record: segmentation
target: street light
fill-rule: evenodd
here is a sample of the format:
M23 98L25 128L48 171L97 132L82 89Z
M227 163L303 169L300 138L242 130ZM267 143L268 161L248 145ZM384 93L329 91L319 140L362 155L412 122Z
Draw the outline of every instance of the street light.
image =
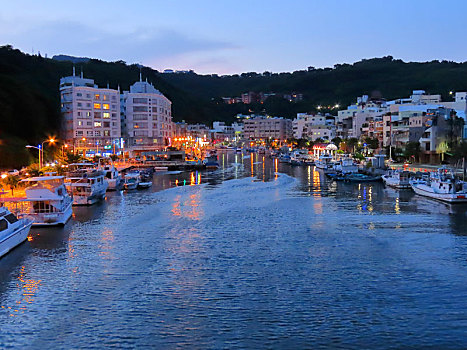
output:
M26 148L33 148L38 150L39 152L39 168L41 168L41 148L35 146L27 145L26 144Z
M44 155L43 148L44 150L44 143L49 142L49 144L51 144L55 143L56 140L52 138L51 138L47 140L46 140L41 143L41 147L42 157L40 159L40 168L42 168L42 166Z

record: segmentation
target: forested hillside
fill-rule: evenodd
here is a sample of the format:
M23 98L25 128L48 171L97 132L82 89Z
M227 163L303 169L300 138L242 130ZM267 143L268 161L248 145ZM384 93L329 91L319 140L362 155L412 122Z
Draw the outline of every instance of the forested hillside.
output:
M441 93L445 99L451 90L467 90L467 63L443 62L408 63L388 57L360 61L351 65L337 65L333 68L311 69L289 73L247 73L229 76L199 75L194 73L174 74L162 74L148 67L141 68L143 77L151 82L173 102L174 121L180 121L209 123L215 120L232 121L236 113L265 112L274 115L292 117L298 112L314 111L317 105L333 105L337 103L344 106L355 101L355 97L376 91L388 99L410 96L412 89L423 89L431 93ZM59 78L72 74L73 63L62 57L61 61L25 54L8 46L2 46L0 52L0 167L20 165L26 163L31 154L23 147L29 143L37 144L49 135L58 135L60 122L59 93ZM139 78L140 68L137 64L129 65L124 62L107 62L91 59L75 63L77 72L84 71L85 77L94 79L99 86L126 89ZM276 97L267 99L263 104L223 104L220 97L237 96L246 91L286 93L298 92L303 94L303 101L295 103Z

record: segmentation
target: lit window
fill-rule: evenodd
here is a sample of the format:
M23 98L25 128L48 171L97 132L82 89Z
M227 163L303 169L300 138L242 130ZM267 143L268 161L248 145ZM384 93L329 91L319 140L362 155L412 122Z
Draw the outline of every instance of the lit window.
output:
M110 113L108 112L103 112L103 118L106 119L110 119Z
M102 123L100 122L94 122L94 127L101 127L102 125Z
M82 126L82 121L78 121L78 126Z
M94 108L96 109L100 109L101 108L101 104L99 103L94 103Z
M100 95L99 94L95 94L94 99L99 100L100 99Z
M111 109L110 108L109 104L103 104L103 109L107 110Z
M108 100L108 96L107 95L103 95L103 100L106 101Z

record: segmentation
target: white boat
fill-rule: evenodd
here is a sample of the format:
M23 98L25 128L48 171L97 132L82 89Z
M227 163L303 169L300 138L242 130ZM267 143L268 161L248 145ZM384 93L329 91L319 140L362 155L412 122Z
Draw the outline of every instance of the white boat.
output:
M11 250L26 240L32 225L32 220L27 218L23 218L19 219L13 214L5 207L1 205L0 210L0 258L6 254Z
M411 186L415 193L427 197L450 203L467 203L467 183L456 179L451 171L443 167L436 172L431 173L428 181L415 181L411 182Z
M127 173L124 177L124 188L127 190L132 190L137 189L141 180L139 171L134 171Z
M21 212L21 217L27 217L33 220L33 225L37 226L56 225L65 225L72 215L72 209L73 199L67 192L64 182L65 176L43 176L30 178L20 181L27 184L26 192L26 198L21 201L23 205Z
M332 167L332 163L333 157L330 155L321 155L317 161L315 163L316 168L326 170L331 168Z
M343 174L347 174L358 173L358 168L357 164L355 164L352 158L348 157L342 157L333 163L333 170L334 170L338 173Z
M296 149L291 153L290 158L290 163L293 165L309 165L313 164L313 159L312 155L310 155L307 149Z
M99 169L103 172L106 181L108 185L107 190L108 191L114 191L120 188L121 184L122 184L123 180L118 171L112 163L108 164L101 165Z
M143 189L148 188L152 186L152 174L149 172L145 171L141 171L139 174L140 177L138 185L138 189Z
M389 170L386 174L381 177L383 181L387 186L399 189L409 189L411 188L410 181L409 172L405 171L395 170Z
M74 205L92 205L104 199L108 185L104 178L104 175L102 171L91 169L79 169L68 173L67 174L65 185L68 191L72 196Z

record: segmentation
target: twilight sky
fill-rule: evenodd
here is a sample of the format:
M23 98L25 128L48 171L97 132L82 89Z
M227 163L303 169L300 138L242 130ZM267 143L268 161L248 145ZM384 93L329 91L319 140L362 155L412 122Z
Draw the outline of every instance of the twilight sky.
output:
M265 0L143 0L133 1L109 0L71 2L60 0L18 0L3 2L0 14L0 45L10 44L28 53L40 51L42 55L66 54L111 60L123 60L129 63L141 63L157 69L193 69L197 72L227 74L251 71L262 72L266 70L276 72L304 69L308 66L323 67L341 63L351 63L361 59L389 55L408 61L427 61L435 59L466 61L467 55L465 19L467 15L467 0L435 0Z

